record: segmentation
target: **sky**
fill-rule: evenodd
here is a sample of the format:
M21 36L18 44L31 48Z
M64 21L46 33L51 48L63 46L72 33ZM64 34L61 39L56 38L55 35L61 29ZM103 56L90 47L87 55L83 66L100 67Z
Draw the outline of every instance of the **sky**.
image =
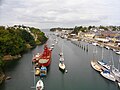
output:
M60 27L72 27L84 25L82 26L96 25L94 26L103 25L120 25L120 0L0 0L0 26L3 25L9 25L14 26L12 25L17 24L31 26L38 27L43 29L47 28Z

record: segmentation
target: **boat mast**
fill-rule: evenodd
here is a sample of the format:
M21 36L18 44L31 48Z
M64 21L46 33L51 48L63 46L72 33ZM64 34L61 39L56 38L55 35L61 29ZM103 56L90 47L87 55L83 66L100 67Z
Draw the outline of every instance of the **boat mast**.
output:
M120 61L120 57L119 55L118 67L118 71L119 71L119 67Z
M97 52L97 50L96 45L93 49L93 60L94 62L96 58L95 57L95 56Z
M112 63L110 66L110 70L112 70L114 66L113 55L112 51L111 53L112 60L111 64Z
M114 53L111 53L112 55L111 54L112 58L112 66L114 66L113 54Z
M104 50L102 46L102 61L103 59L103 54Z

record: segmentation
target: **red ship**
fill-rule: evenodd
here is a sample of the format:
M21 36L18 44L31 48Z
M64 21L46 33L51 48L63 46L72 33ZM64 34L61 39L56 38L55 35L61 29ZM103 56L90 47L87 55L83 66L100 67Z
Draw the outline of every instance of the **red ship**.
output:
M43 53L39 54L39 53L36 55L34 57L32 61L38 64L38 66L41 66L39 67L43 66L48 67L50 65L51 61L51 57L52 53L51 49L48 48L46 44L44 45L44 49Z

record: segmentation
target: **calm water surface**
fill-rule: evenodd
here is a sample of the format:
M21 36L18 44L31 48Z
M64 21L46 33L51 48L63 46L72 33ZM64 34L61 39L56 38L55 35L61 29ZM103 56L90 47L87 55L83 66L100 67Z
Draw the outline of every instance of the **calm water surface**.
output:
M43 81L45 85L45 90L119 90L117 83L112 82L104 78L90 66L90 61L92 60L93 56L93 50L94 46L91 45L84 42L79 42L86 48L87 44L88 46L88 52L79 47L75 45L69 41L60 38L56 38L59 40L58 44L56 44L52 53L52 61L50 66L49 69L47 77L43 78ZM31 88L34 84L34 80L33 67L32 62L31 62L33 54L34 54L43 50L43 46L37 46L35 49L31 50L30 50L25 54L24 54L22 58L17 61L9 63L9 67L7 69L6 74L12 77L12 79L7 81L0 86L0 90L35 90L35 88ZM63 45L63 51L65 59L66 68L68 71L68 73L63 73L60 71L58 66L59 62L59 56L58 54L60 53L62 45ZM110 62L108 61L111 60L110 54L112 51L104 49L104 58L106 62ZM52 35L51 34L50 38L47 43L48 43L49 46L53 43L56 36ZM97 47L97 54L96 56L100 61L101 57L101 50L103 50L99 47ZM115 66L117 66L118 60L118 55L117 55L113 52L113 55L112 53L115 62ZM39 76L35 78L35 83L39 80Z

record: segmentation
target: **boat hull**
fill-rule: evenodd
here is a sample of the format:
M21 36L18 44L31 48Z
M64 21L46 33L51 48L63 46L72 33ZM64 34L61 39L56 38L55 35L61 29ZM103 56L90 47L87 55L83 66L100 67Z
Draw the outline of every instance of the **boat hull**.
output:
M65 64L63 63L64 64L59 63L59 69L65 71Z
M107 79L113 81L115 81L115 77L113 75L106 73L101 72L101 75Z
M44 47L44 51L40 54L39 55L38 57L33 59L34 62L39 64L37 65L40 67L44 66L47 67L50 65L51 61L51 57L52 53L51 49L48 48L46 44Z
M118 86L120 87L120 82L118 82Z
M102 69L98 64L96 61L91 61L91 65L93 68L94 69L99 72L103 71L102 70Z
M44 85L42 80L39 80L36 85L36 90L43 90L44 89Z

